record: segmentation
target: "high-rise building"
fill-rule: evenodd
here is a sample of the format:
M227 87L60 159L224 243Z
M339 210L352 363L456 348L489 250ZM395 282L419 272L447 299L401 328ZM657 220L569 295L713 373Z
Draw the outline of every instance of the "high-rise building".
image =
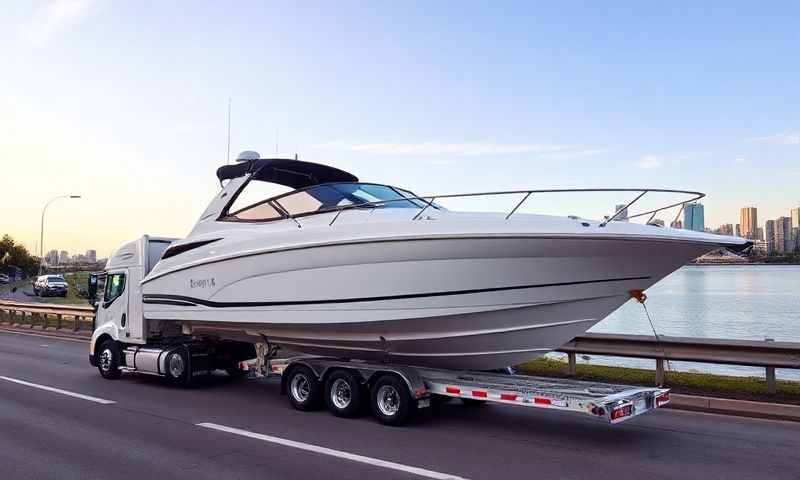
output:
M776 252L775 235L775 220L767 220L765 223L765 231L766 253L770 255Z
M618 221L628 221L628 212L627 205L625 204L617 204L619 205L615 205L615 213L619 212L619 213L616 217L617 222Z
M45 256L45 262L49 265L54 265L58 264L58 251L56 250L50 250Z
M717 234L724 235L728 235L730 236L734 234L734 229L733 224L724 224L720 225L718 229L716 231Z
M764 240L764 231L762 227L757 227L757 239L760 240Z
M701 203L693 202L685 205L684 210L683 228L700 232L704 232L704 207Z
M69 255L68 251L64 250L61 250L58 256L58 262L56 263L63 264L67 264L69 261Z
M791 226L794 230L794 228L800 228L800 207L798 207L790 209Z
M739 225L738 222L735 226L735 236L740 237L742 236L741 233L740 223Z
M792 230L791 227L791 221L790 217L780 217L775 220L775 235L774 233L775 249L776 252L782 254L790 253L793 249L791 234Z
M89 263L96 263L97 259L96 254L96 250L87 250L86 253L86 261Z
M756 207L745 207L741 209L740 214L741 236L753 240L757 239L757 211Z

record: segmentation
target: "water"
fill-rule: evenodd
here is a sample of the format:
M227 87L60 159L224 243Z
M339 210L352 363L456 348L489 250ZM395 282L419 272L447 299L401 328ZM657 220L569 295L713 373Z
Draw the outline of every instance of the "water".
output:
M747 265L743 266L686 266L675 272L648 290L647 305L659 335L752 340L773 339L777 341L800 342L800 265ZM641 305L631 300L593 328L589 332L636 334L652 335L652 330ZM764 368L701 364L686 362L670 362L670 369L748 376L764 376ZM649 368L654 368L654 361L593 356L589 362L602 364ZM778 369L776 373L779 378L800 380L800 371L791 369Z

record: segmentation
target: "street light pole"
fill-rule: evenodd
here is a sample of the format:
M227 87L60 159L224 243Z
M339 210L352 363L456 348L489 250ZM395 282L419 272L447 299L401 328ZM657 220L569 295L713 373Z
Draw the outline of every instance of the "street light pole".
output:
M43 269L43 237L44 223L45 213L49 205L55 201L63 198L78 199L82 197L79 195L61 195L52 198L46 203L42 211L41 219L40 236L39 249L40 247L40 265L39 274L41 274Z

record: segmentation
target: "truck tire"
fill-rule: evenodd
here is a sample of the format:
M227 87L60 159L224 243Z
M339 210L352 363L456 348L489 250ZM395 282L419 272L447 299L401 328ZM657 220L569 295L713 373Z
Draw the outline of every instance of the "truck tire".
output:
M394 375L386 374L377 379L372 386L370 396L370 403L373 414L382 424L392 426L401 426L406 424L411 421L416 410L416 401L412 398L407 385L400 379Z
M121 364L121 351L118 343L112 339L109 338L102 343L97 353L97 367L102 377L106 379L117 379L121 376L121 372L119 368Z
M310 368L303 365L299 365L290 371L286 382L287 390L287 395L292 406L296 409L302 411L310 411L318 409L321 405L322 401L322 385Z
M346 418L353 418L358 417L362 410L363 398L362 386L354 374L346 370L336 370L327 379L325 383L325 402L329 411L336 416Z
M180 347L168 353L165 362L165 375L170 382L179 386L186 387L190 385L193 379L188 353L186 348Z

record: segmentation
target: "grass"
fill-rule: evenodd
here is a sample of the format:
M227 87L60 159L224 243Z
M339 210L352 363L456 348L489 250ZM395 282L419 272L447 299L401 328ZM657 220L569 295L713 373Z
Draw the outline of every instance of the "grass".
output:
M773 395L767 393L765 380L757 377L740 377L688 372L674 372L666 371L665 387L670 388L674 393L678 393L747 400L794 404L800 405L800 382L786 381L776 381L777 393ZM644 369L578 364L575 379L634 385L653 386L655 379L655 371ZM554 377L567 377L567 365L565 361L547 358L540 358L517 367L519 372L531 375Z

